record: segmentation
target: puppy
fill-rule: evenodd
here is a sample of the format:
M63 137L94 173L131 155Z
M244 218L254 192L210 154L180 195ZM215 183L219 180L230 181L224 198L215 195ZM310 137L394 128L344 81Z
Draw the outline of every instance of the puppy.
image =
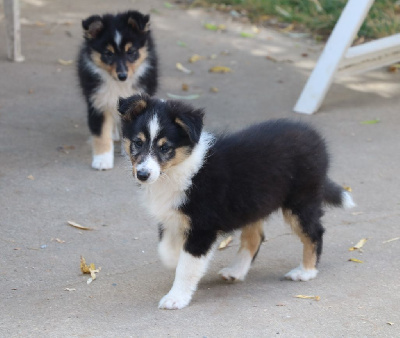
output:
M159 224L160 241L159 246L160 258L166 266L177 270L171 291L160 300L159 309L180 309L188 305L199 281L207 269L218 235L242 228L241 245L232 264L219 272L225 280L244 280L263 240L263 221L276 210L282 209L285 220L300 238L303 244L303 259L301 265L286 274L286 278L296 281L305 281L315 278L317 274L316 265L321 254L324 229L321 223L324 204L351 208L354 204L350 194L328 178L328 157L324 141L315 130L305 124L282 119L265 122L229 135L213 136L203 130L203 111L177 101L166 101L150 98L146 95L136 95L119 101L119 109L122 119L122 129L124 144L133 166L133 175L139 183L146 207Z
M114 154L113 139L119 141L120 122L116 107L120 96L129 96L139 92L144 92L150 95L155 93L157 86L157 58L154 44L149 27L149 15L144 15L136 11L129 11L124 13L113 15L107 14L102 16L94 15L82 21L84 33L84 42L80 50L78 61L78 73L81 87L87 104L88 118L88 123L92 136L92 151L93 155L92 168L100 170L113 169L114 161Z

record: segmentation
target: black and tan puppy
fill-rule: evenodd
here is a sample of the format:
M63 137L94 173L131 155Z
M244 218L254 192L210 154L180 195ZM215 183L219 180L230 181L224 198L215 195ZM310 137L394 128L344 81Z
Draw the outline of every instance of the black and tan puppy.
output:
M265 122L231 134L215 136L203 131L203 111L180 102L152 99L145 95L137 95L120 101L119 110L122 116L122 129L125 146L132 163L134 176L140 184L140 190L144 199L144 204L159 224L160 236L159 253L161 259L166 266L176 270L175 280L169 293L160 300L159 307L166 309L179 309L188 305L200 279L205 273L219 234L242 229L240 249L231 265L219 272L223 278L229 280L244 280L263 240L263 221L274 211L281 209L285 219L304 244L302 264L285 275L287 279L305 281L315 278L318 272L316 266L322 250L322 239L324 231L321 221L324 204L346 207L354 206L350 194L328 178L328 157L324 141L316 131L306 124L282 119Z
M81 86L88 107L88 123L92 136L92 146L93 154L92 167L99 170L112 169L114 162L114 153L113 140L119 140L120 121L116 108L119 96L129 96L142 91L152 96L157 88L157 58L154 44L149 27L149 15L144 15L136 11L130 11L116 15L107 14L102 16L95 15L83 20L82 24L84 32L84 42L81 48L78 61L78 72Z

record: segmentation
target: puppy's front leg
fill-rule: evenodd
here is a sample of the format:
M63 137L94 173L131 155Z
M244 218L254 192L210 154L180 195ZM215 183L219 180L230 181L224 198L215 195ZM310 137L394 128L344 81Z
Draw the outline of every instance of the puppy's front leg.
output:
M184 249L182 249L180 253L174 282L172 287L168 294L163 297L159 303L159 309L181 309L189 304L193 294L197 287L199 281L205 273L212 254L212 249L206 254L199 257L195 257Z

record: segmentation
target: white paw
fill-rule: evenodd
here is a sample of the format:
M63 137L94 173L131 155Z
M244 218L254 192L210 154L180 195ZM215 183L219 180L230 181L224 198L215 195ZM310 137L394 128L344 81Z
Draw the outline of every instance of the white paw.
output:
M92 166L92 168L99 170L105 170L112 169L114 165L114 155L113 151L97 155L93 155Z
M171 293L171 292L166 295L160 300L158 308L161 309L166 309L170 310L181 309L185 307L190 303L191 297L192 296L183 294Z
M236 267L228 267L221 269L218 273L224 280L231 281L235 281L239 280L242 281L245 279L247 272L246 270L246 272L236 269L234 268Z
M234 261L227 267L219 271L219 275L224 279L228 281L234 281L238 280L243 281L245 278L250 268L252 260L252 256L247 249L241 249L236 255Z
M305 270L301 264L300 266L290 271L286 274L285 273L285 278L288 279L295 281L307 281L311 279L313 279L317 276L318 270L315 269Z

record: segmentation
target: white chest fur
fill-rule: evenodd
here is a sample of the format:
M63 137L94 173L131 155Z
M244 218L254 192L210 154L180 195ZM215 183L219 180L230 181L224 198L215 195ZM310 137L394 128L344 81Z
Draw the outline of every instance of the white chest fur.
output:
M185 217L177 209L187 200L186 192L191 186L193 177L200 169L203 165L207 151L214 139L212 135L203 131L198 144L194 148L191 155L180 164L170 168L160 176L158 180L154 183L142 186L143 199L144 205L148 210L151 216L155 218L157 222L161 222L165 228L172 227L179 227L184 226Z
M115 79L106 71L96 66L89 60L87 60L86 65L92 72L100 76L102 82L98 89L93 93L90 99L95 108L101 111L108 111L117 117L117 106L119 97L127 97L144 90L137 85L139 77L143 75L149 67L149 63L144 62L139 66L134 75L130 77L125 81L119 81Z

